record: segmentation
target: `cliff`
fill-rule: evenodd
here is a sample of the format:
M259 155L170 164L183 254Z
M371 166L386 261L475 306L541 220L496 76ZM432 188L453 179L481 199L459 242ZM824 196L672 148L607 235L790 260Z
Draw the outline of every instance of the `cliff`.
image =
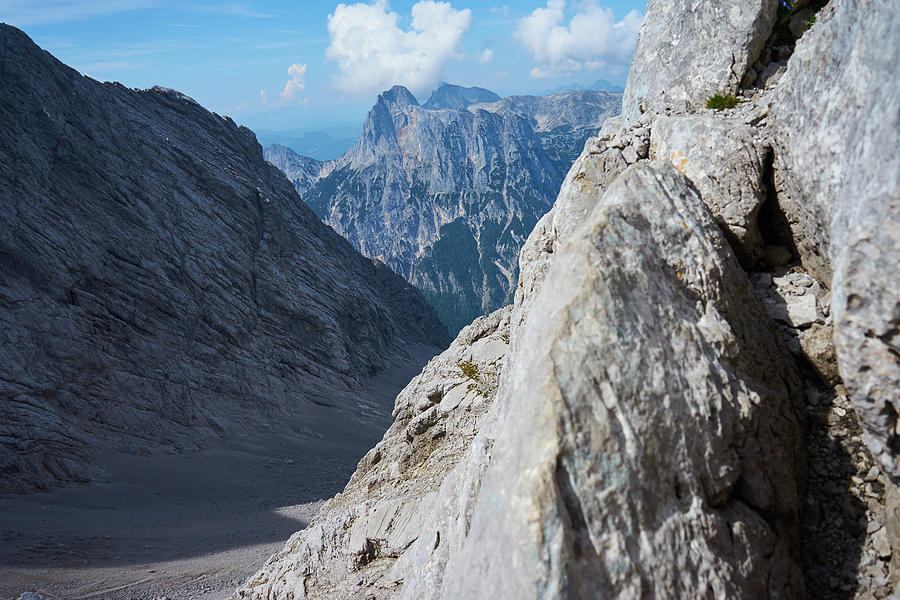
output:
M609 121L569 170L553 209L538 222L522 249L514 308L475 323L398 398L395 429L362 462L346 489L236 593L236 598L838 598L885 598L900 585L900 520L898 512L896 423L900 356L896 349L900 283L900 158L884 151L897 143L900 92L886 48L898 46L900 11L891 1L833 0L818 13L798 2L790 13L773 0L734 3L650 1L626 89L622 117ZM510 340L496 384L482 387L460 376L489 370L472 334L482 331ZM740 102L725 112L705 108L709 96L736 93ZM478 402L479 418L467 422L447 408ZM419 448L452 449L439 468Z
M363 257L314 215L279 171L266 162L252 132L206 110L183 94L162 88L138 91L82 76L37 47L20 30L0 24L0 308L0 445L0 489L14 491L98 477L90 457L111 450L146 452L160 444L190 448L205 437L279 421L288 414L302 419L307 406L326 405L345 418L365 419L365 411L356 398L360 379L408 356L418 345L445 346L447 333L421 295L384 266Z
M486 90L444 84L424 106L401 85L381 94L370 112L357 145L335 161L321 164L278 148L267 149L265 157L287 174L310 207L365 255L382 260L423 292L453 335L476 317L497 309L510 300L516 283L518 250L537 221L550 207L566 172L590 136L618 110L620 96L598 92L561 92L545 97L520 96L501 99Z

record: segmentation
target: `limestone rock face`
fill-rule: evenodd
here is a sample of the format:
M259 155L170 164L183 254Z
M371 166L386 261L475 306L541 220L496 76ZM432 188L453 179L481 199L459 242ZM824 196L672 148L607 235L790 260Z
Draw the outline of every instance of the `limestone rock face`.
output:
M542 283L547 268L553 259L559 243L569 235L586 219L598 202L606 188L628 165L622 154L621 148L592 139L587 144L583 153L575 162L564 180L554 206L537 224L520 251L519 281L515 295L515 323L519 324L528 318L532 302ZM617 119L610 119L610 126L604 128L603 132L616 131Z
M519 352L498 399L500 415L492 458L480 490L466 543L446 567L444 597L564 598L593 596L675 598L708 594L723 597L802 597L803 581L788 552L791 528L795 526L804 462L800 432L799 381L768 328L756 326L765 319L760 304L752 301L747 280L705 206L674 166L632 166L611 185L584 225L559 248L531 310L539 315L514 332Z
M755 62L772 30L779 0L742 0L734 2L722 2L715 0L649 0L635 53L623 101L623 115L630 121L636 120L641 112L663 113L668 108L677 111L701 107L709 96L718 93L736 93L748 68Z
M509 306L465 327L447 350L431 361L397 398L394 411L395 421L380 443L365 456L343 493L330 500L307 529L292 536L282 552L275 555L237 593L237 597L258 599L283 598L317 598L326 599L403 597L413 599L437 598L448 552L464 539L467 508L474 498L490 448L483 433L485 421L493 418L492 406L509 345Z
M399 360L416 344L444 345L446 333L422 295L385 267L363 257L307 209L283 174L266 162L252 132L206 110L182 94L161 88L138 91L85 78L37 47L18 29L0 24L0 364L0 490L19 490L93 477L89 456L110 449L144 451L158 443L200 439L228 429L302 413L314 403L330 405L336 413L361 419L357 380Z
M821 280L831 285L835 343L841 375L850 392L871 449L887 472L900 478L900 289L900 154L883 150L897 145L900 128L900 83L896 77L885 75L896 71L895 57L883 49L900 45L900 14L894 2L835 0L817 16L816 24L800 39L772 101L776 173L779 202L791 225L804 266Z
M894 402L897 396L896 312L900 299L896 256L897 158L875 155L895 142L898 94L878 94L873 85L894 73L882 41L892 39L900 10L884 2L833 1L799 42L786 73L780 78L790 48L773 51L767 40L776 3L651 2L631 75L625 115L608 120L569 170L553 208L541 218L522 247L515 303L509 316L509 346L494 402L477 419L477 433L455 432L469 439L441 483L423 471L435 495L405 496L408 482L396 483L416 535L405 531L396 508L381 509L387 492L375 486L373 515L361 529L378 533L327 537L321 553L289 548L242 589L260 599L303 597L303 582L287 574L334 572L342 582L309 593L359 598L785 598L824 597L885 598L899 575L887 567L898 555L896 493L863 445L842 381L850 387L883 464L892 461ZM726 114L697 107L708 93L731 90L744 94L745 102ZM743 71L767 43L761 88L738 90ZM831 104L855 76L863 89L843 115ZM863 159L832 166L844 139ZM878 407L885 425L883 438L863 414ZM333 555L360 570L355 589L347 570L332 566ZM761 261L749 275L739 266L737 252ZM348 524L340 504L318 518ZM380 456L405 446L397 436L385 439ZM877 126L856 108L865 107L883 123ZM344 494L361 494L362 476ZM866 176L854 181L847 164Z
M518 251L539 218L549 210L567 171L587 140L607 118L618 112L621 95L590 91L558 92L545 97L515 96L502 99L484 90L445 85L423 106L405 87L397 86L380 95L369 114L358 143L340 158L321 164L276 148L267 150L266 158L283 169L316 213L365 255L382 260L423 292L453 334L480 315L487 314L507 303L516 285Z
M294 185L295 189L302 195L313 186L322 174L325 163L316 159L300 155L289 148L276 144L264 148L264 156L266 160L280 169Z
M737 120L710 114L676 115L658 121L653 127L651 143L651 157L669 160L693 182L716 218L735 241L735 245L751 264L762 254L763 241L757 227L757 216L766 196L764 169L767 150L757 129Z

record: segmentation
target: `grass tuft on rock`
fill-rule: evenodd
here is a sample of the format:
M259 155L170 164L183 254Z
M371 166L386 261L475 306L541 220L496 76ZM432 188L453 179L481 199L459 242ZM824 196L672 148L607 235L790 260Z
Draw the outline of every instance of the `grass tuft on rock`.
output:
M709 97L706 102L706 106L708 109L719 110L730 109L736 107L740 100L731 94L716 94Z

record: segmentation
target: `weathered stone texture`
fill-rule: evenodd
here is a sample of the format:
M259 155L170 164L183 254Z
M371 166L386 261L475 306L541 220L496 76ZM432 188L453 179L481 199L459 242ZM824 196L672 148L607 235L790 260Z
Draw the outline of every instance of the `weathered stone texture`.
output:
M275 555L237 593L237 597L258 599L281 598L319 598L324 599L400 597L419 600L439 597L444 564L450 551L458 547L468 530L468 515L490 453L490 438L484 434L485 420L496 420L491 409L509 345L510 306L466 326L447 350L431 361L397 398L394 411L395 421L380 443L363 458L343 493L330 500L307 529L292 536L282 552Z
M743 258L751 264L762 255L763 241L757 226L757 217L762 203L766 200L765 163L767 149L757 128L745 124L740 120L709 114L679 115L660 119L654 123L651 141L651 157L669 160L692 181L717 220L730 235Z
M772 30L779 0L742 0L731 2L704 0L650 0L630 70L621 112L628 121L635 121L642 112L663 113L668 109L678 112L703 106L709 96L718 93L736 93L749 67L755 62Z
M884 49L900 47L900 11L895 3L885 0L835 0L817 16L816 25L800 39L772 101L773 137L779 204L789 220L805 268L832 287L832 310L839 368L867 434L868 444L887 472L900 478L900 285L900 155L888 149L897 147L900 126L900 81L896 76L896 56Z
M559 248L530 312L537 315L514 332L519 353L498 399L501 414L491 462L481 489L466 544L448 565L443 597L559 598L601 594L613 597L680 597L709 594L724 597L802 597L803 581L787 549L795 529L804 463L797 402L801 394L797 378L765 323L761 306L753 300L748 283L711 216L680 174L671 165L633 166L611 185L583 227Z
M202 437L290 413L299 414L313 402L329 404L346 414L359 416L357 380L405 356L407 344L443 345L448 335L420 294L385 267L363 257L307 209L283 174L266 162L252 132L206 110L187 97L162 87L137 92L117 84L102 84L61 64L14 27L0 25L0 346L0 490L27 489L69 479L84 480L96 475L88 459L94 453L111 449L143 451L163 441L191 446Z

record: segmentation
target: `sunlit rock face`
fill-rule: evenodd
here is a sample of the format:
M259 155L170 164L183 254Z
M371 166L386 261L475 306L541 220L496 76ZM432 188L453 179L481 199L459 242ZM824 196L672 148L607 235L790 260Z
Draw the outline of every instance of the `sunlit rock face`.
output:
M510 300L517 281L517 253L536 222L551 207L564 176L590 136L596 133L606 119L618 112L621 95L589 91L558 92L545 97L514 96L501 99L485 89L444 85L422 106L407 89L399 85L381 94L370 112L357 145L339 159L324 163L301 157L282 147L267 148L266 158L284 171L316 213L364 254L383 261L422 291L453 335L477 316L489 313Z
M896 466L897 310L900 305L898 166L894 147L899 115L893 60L883 43L895 39L900 8L886 1L835 0L799 23L771 2L650 2L620 117L609 120L568 171L552 209L539 220L522 247L514 306L472 326L398 398L395 427L362 463L345 490L238 591L235 598L687 598L886 598L900 585ZM488 364L502 364L489 404L478 400L465 372L481 374ZM736 106L724 113L704 107L710 94L737 93ZM501 362L478 353L498 334L510 344ZM473 407L455 415L439 409L447 397L466 397ZM442 468L417 458L441 448Z

